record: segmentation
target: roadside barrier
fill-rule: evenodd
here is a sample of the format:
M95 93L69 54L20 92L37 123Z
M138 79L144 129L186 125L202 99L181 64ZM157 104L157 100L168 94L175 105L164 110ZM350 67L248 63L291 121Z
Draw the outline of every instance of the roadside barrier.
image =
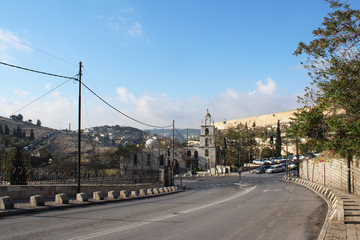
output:
M12 209L14 208L14 204L11 198L12 197L6 196L2 197L0 197L0 209Z
M39 206L44 206L45 204L45 202L43 196L39 195L33 195L35 196L31 196L30 199L30 206L34 207Z
M299 178L293 178L285 176L283 178L284 181L294 182L305 186L311 189L319 194L328 202L329 206L329 215L330 221L336 221L334 222L344 223L344 209L343 200L339 197L338 197L334 191L329 189L324 186Z
M181 191L176 185L171 187L141 189L138 191L130 191L124 190L120 191L119 198L115 191L108 191L106 200L101 191L97 191L93 192L91 201L89 201L87 194L83 192L76 194L76 199L70 201L68 197L65 193L60 193L55 195L55 202L49 202L45 205L44 197L41 195L34 195L30 197L30 203L18 203L18 209L10 196L4 196L0 197L0 216L14 215L17 214L33 212L44 211L54 209L60 209L64 208L80 206L84 206L92 204L97 204L109 202L120 201L135 199L145 198L150 197L154 197L167 194L174 193Z
M55 204L67 204L69 203L69 199L66 194L62 193L60 194L56 194L55 197Z

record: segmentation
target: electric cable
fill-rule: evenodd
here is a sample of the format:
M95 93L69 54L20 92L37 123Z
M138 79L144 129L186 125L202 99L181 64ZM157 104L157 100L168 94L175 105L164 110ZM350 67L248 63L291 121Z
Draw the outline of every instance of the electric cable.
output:
M181 135L183 134L180 134L178 130L175 128L175 130L182 139L186 142L187 140Z
M5 38L6 38L11 41L14 42L18 43L26 47L37 51L54 58L66 63L70 65L77 66L76 64L72 63L71 62L56 56L52 54L46 52L37 48L35 48L26 44L21 41L17 40L18 39L8 37L6 34L3 34L2 37Z
M36 99L28 104L27 104L21 108L10 115L11 116L27 107L39 100L52 92L63 85L69 81L71 80L69 79L67 80L56 87L52 89L46 93Z
M0 62L0 64L2 64L10 67L17 68L19 69L28 71L37 73L51 76L56 77L68 79L74 80L78 81L78 79L74 77L71 77L65 76L49 73L36 70L31 69L18 66L10 64L4 62Z
M173 126L174 125L162 126L157 126L149 124L146 123L138 120L122 112L113 106L102 98L92 90L85 84L82 81L82 85L87 89L94 95L104 103L117 112L130 119L136 122L149 127L157 128L161 128L161 129L165 128L169 128Z
M86 88L99 99L111 108L117 112L130 119L136 122L149 127L158 128L168 128L173 126L174 125L162 126L157 126L149 124L146 123L138 120L122 112L113 106L102 98L92 90L86 85L82 82L80 83ZM69 77L61 75L54 74L36 70L22 67L10 64L3 62L0 61L0 64L6 65L7 66L24 70L37 73L55 77L63 78L71 80L79 81L79 79L74 77ZM78 73L77 75L74 76L78 76ZM19 109L17 112L20 111Z

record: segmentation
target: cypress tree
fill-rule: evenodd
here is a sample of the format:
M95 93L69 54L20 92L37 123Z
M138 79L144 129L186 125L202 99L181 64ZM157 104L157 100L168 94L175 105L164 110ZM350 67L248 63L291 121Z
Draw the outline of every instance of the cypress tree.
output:
M31 141L34 140L34 134L33 129L31 129L29 138L30 138Z
M15 151L15 155L14 160L12 160L13 167L13 171L11 173L10 180L10 184L13 185L26 185L26 171L24 166L24 162L23 155L22 151L20 147L17 147Z
M281 148L282 144L281 137L280 120L279 120L277 125L276 138L275 154L277 157L281 156Z

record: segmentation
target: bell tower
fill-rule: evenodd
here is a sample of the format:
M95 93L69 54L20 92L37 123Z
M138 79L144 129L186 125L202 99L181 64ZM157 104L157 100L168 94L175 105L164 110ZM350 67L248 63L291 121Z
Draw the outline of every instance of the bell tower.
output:
M200 162L205 166L207 171L212 174L215 174L216 164L216 149L215 132L215 128L214 123L211 122L211 116L208 110L204 117L204 119L201 125L200 140L199 152Z

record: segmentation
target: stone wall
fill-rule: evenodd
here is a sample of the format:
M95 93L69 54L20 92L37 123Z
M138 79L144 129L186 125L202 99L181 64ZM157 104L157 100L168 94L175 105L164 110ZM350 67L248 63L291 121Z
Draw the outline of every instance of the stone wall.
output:
M7 186L0 186L0 196L9 196L13 198L28 198L33 195L41 195L45 197L54 197L56 194L63 193L70 197L74 197L77 192L77 185L11 185ZM164 187L159 183L157 184L143 184L121 185L82 185L80 190L90 196L93 192L97 191L101 191L105 195L107 195L107 192L112 191L120 192L122 190L133 191L142 189Z
M290 111L286 111L282 112L263 115L251 117L232 120L229 120L221 122L217 122L215 123L215 127L220 130L221 130L237 126L239 124L247 124L248 127L252 127L255 121L255 125L259 127L264 127L268 126L272 127L276 127L279 120L281 124L284 124L290 122L290 118L293 117L293 113L297 111L296 110L292 110Z
M348 191L348 180L347 163L346 159L329 157L321 157L317 159L308 159L303 161L300 165L299 173L301 178L326 186L332 187L338 189L345 191ZM360 171L359 167L358 160L354 160L351 165L351 183L352 193L356 194L360 194Z

